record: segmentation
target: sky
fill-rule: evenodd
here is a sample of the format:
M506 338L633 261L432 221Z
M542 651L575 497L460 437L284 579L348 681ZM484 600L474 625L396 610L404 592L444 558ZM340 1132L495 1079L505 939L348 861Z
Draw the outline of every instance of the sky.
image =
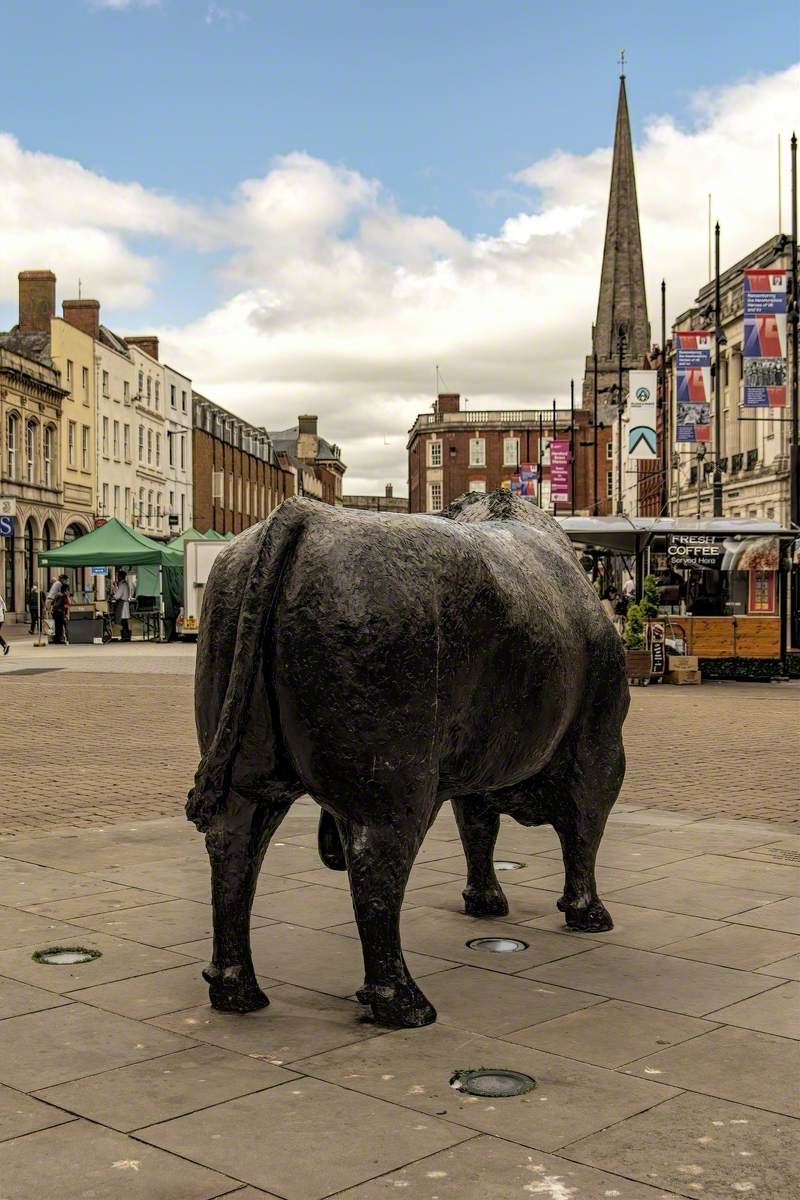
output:
M621 48L625 51L651 323L658 341L660 281L666 278L669 322L689 304L707 276L707 195L722 226L722 268L778 232L777 138L783 138L783 225L788 226L788 140L800 114L800 51L795 3L769 0L753 38L752 5L574 1L570 6L522 0L381 0L282 0L5 0L0 110L0 327L15 323L18 270L51 267L59 278L59 300L81 293L101 300L103 322L121 333L157 332L165 359L192 377L197 389L259 426L287 428L300 412L318 413L322 435L342 446L347 493L406 491L406 430L431 405L437 363L443 388L469 396L469 406L520 408L568 396L570 377L580 384L597 299Z

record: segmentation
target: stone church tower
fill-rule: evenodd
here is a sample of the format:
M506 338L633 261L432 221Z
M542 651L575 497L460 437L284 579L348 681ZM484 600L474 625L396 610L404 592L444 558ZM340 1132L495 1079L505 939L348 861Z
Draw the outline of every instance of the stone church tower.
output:
M606 231L596 320L592 330L592 353L587 356L582 395L583 407L591 410L593 402L594 374L594 355L597 355L598 395L600 419L608 421L616 398L619 358L619 331L624 332L623 367L623 394L627 394L629 370L643 366L643 356L650 350L650 327L648 321L633 153L624 73L620 82Z

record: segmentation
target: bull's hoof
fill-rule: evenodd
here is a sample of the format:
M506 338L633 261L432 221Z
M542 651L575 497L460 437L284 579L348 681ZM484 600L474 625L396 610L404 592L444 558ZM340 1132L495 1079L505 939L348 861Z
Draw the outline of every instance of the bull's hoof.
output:
M365 985L356 993L360 1003L370 1009L374 1023L394 1028L411 1028L422 1027L435 1022L437 1014L434 1008L412 980L401 984L390 986Z
M231 966L221 969L211 964L201 972L209 987L209 997L212 1007L219 1011L244 1013L259 1010L269 1005L269 999L259 986L252 968L238 965Z
M499 888L495 891L483 891L467 888L463 893L465 911L466 915L479 918L486 918L503 917L509 915L509 908L507 900L503 892Z
M574 931L583 932L603 932L613 929L613 920L605 907L598 898L585 907L571 906L562 896L557 902L558 909L564 913L567 928Z

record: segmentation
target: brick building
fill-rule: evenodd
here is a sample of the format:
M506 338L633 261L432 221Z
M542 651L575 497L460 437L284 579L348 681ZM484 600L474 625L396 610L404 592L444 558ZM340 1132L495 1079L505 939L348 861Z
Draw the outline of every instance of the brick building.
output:
M296 426L282 431L270 432L269 436L277 453L282 454L297 473L299 494L311 495L331 505L342 505L342 480L347 468L341 459L341 451L338 445L330 443L318 435L318 419L316 415L300 415Z
M438 395L433 412L419 415L409 433L407 447L409 458L409 511L414 512L437 512L468 491L490 492L498 488L508 488L521 463L538 466L541 482L538 498L543 507L551 511L549 445L554 433L552 408L523 411L463 411L457 394ZM573 442L574 511L580 513L608 514L611 510L612 474L610 426L593 427L591 412L576 408L572 430L569 409L555 413L555 435ZM600 498L594 502L595 444L597 455L597 489ZM570 512L573 504L559 504L559 512Z
M195 526L203 532L211 528L220 533L238 533L252 524L263 519L286 498L295 494L295 475L287 463L283 466L266 430L249 424L198 393L193 391L192 458Z

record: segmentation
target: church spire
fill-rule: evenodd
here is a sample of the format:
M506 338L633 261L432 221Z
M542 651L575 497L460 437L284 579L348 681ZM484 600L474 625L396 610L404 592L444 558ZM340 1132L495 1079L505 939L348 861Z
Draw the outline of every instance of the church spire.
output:
M597 315L593 333L593 351L603 366L617 358L617 337L619 326L624 325L626 332L625 360L638 366L643 356L650 348L650 330L648 322L632 143L625 80L624 56L621 61L621 70L608 210Z

